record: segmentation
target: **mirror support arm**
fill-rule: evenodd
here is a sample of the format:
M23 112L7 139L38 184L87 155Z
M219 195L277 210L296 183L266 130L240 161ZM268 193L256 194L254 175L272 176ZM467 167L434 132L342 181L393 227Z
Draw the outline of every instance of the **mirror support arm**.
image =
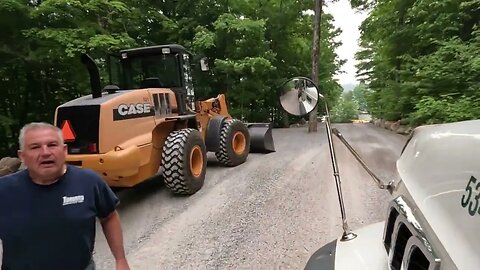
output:
M378 188L382 189L386 189L390 194L392 194L395 187L394 186L394 181L389 182L388 184L384 184L382 180L377 177L368 167L364 161L362 160L360 156L355 150L346 140L340 132L335 128L333 128L332 131L340 140L347 148L362 166L372 178L378 187Z
M305 94L311 97L308 103L312 103L312 99L316 101L315 107L318 106L318 98L323 99L326 114L325 118L325 122L330 154L333 171L341 213L343 233L340 241L348 241L356 238L358 236L350 230L347 221L345 207L340 178L332 136L332 130L327 102L324 96L319 93L319 89L315 82L308 78L304 77L296 77L284 83L280 98L280 103L285 110L290 114L298 116L307 114L314 110L313 106L307 111L303 102L306 100L300 98ZM314 93L311 88L308 83L314 86ZM303 108L305 112L302 112L301 108Z
M343 234L340 241L348 241L356 238L358 236L350 230L347 222L342 190L340 176L336 158L336 156L332 136L332 131L329 112L327 103L325 97L321 96L324 102L326 113L325 122L329 147L333 170L333 174L335 179L337 191L340 207L342 219Z

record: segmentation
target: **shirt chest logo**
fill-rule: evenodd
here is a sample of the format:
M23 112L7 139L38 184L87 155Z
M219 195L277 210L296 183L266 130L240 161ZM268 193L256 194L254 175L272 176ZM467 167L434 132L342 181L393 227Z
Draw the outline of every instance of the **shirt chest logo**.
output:
M63 206L74 204L84 203L84 195L80 195L78 196L69 197L67 196L63 196Z

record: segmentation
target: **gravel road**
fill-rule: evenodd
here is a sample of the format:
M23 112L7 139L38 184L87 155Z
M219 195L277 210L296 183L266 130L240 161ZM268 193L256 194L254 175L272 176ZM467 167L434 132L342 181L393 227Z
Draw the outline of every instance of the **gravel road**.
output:
M186 197L174 196L159 182L148 182L136 188L119 192L121 203L119 210L122 221L127 255L132 269L302 269L312 253L320 247L341 235L341 218L325 130L321 124L318 133L307 134L306 128L274 129L273 135L277 152L268 154L250 154L246 163L234 168L221 167L213 155L209 155L208 167L204 187L194 195ZM373 181L338 139L334 138L345 201L348 222L352 230L383 219L390 196L387 192L376 188ZM375 173L386 182L398 178L395 169L395 163L407 138L376 127L371 124L340 124L334 125L360 154ZM98 269L114 269L113 260L100 227L98 227L95 257Z

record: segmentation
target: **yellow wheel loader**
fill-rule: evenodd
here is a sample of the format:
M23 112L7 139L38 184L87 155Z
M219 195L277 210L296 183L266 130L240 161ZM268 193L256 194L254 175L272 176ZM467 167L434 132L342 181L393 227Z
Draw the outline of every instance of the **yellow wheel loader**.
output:
M269 123L245 124L229 115L225 96L221 94L214 98L202 101L195 100L191 71L193 66L190 62L193 55L180 45L173 44L123 50L114 55L109 55L108 68L110 85L101 88L98 68L90 56L85 54L80 58L89 71L92 94L81 97L61 105L55 110L55 125L61 129L68 148L67 163L91 169L99 173L111 187L132 187L144 181L160 175L169 189L178 194L193 194L201 188L205 178L207 158L207 151L215 152L218 161L226 166L236 166L246 161L249 151L270 152L275 151Z

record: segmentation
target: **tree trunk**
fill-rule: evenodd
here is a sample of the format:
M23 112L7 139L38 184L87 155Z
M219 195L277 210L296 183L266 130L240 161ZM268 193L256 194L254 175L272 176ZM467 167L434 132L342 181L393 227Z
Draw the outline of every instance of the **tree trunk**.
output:
M282 127L284 128L288 128L289 126L289 121L288 117L289 117L287 112L283 110L281 111L282 117Z
M321 26L320 28L321 21L321 17L323 4L323 0L314 0L315 4L314 30L313 37L312 62L312 79L318 87L318 82L320 50ZM308 132L317 132L317 117L318 105L309 115L309 119Z

